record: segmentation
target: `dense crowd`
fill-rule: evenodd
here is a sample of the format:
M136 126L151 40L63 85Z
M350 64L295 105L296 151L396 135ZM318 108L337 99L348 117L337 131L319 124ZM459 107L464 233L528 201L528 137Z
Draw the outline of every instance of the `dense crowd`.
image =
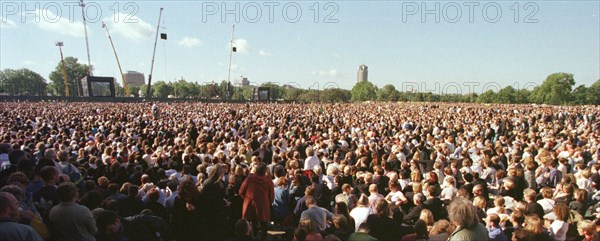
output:
M492 240L496 241L571 240L600 240L597 230L600 222L600 108L592 106L570 107L524 105L495 105L416 103L293 104L123 103L83 103L7 102L0 105L0 240L268 240L403 240Z

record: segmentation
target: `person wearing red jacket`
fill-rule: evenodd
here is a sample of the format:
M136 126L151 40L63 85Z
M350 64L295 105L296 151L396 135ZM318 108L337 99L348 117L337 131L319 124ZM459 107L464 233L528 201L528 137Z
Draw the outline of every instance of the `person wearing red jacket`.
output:
M260 239L266 238L267 230L267 223L270 219L270 209L274 199L274 185L267 173L267 165L261 164L257 169L256 173L248 176L239 189L239 194L243 199L242 217L253 223L253 228L257 232L260 225Z

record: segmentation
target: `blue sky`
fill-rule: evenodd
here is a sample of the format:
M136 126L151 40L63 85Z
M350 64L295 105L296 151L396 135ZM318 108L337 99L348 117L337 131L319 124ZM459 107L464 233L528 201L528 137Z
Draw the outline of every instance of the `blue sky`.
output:
M556 72L574 73L577 84L589 85L600 78L600 1L503 1L489 2L411 1L359 1L319 2L315 1L253 2L138 1L134 2L112 1L86 1L91 60L97 76L115 76L120 83L118 67L101 20L107 21L123 68L149 74L160 6L164 8L160 31L168 34L168 41L158 41L153 79L171 81L181 78L200 83L227 79L232 24L236 23L235 44L239 51L233 55L231 81L242 75L259 84L268 81L294 84L304 88L320 88L335 85L349 90L355 84L358 65L369 65L369 80L378 86L393 84L398 89L440 92L444 89L466 93L471 89L476 92L512 85L516 88L527 88L540 83L550 74ZM55 41L64 41L64 55L77 57L81 63L87 63L81 8L74 6L75 2L27 1L2 1L0 12L0 69L27 67L47 77L61 59ZM224 15L224 7L234 11L238 3L239 11Z

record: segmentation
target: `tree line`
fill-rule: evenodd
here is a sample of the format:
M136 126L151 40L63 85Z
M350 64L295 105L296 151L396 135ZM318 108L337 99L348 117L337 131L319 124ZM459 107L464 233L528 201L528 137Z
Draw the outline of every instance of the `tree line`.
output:
M380 88L368 81L359 82L350 90L338 88L312 89L304 89L290 85L281 85L271 82L264 83L259 87L269 87L272 101L331 102L372 101L453 102L499 103L516 104L532 103L560 105L600 105L600 79L590 86L580 85L576 87L573 74L565 73L555 73L548 76L541 84L532 90L524 89L516 89L511 86L507 86L497 91L489 90L480 94L473 93L461 94L422 92L404 92L397 90L394 85L388 84ZM164 98L212 99L235 100L243 101L252 99L255 86L234 86L224 80L219 83L198 83L182 79L172 82L158 81L153 84L151 90L153 97ZM16 70L12 69L7 69L0 71L0 95L40 95L65 96L65 89L61 66L60 62L49 76L50 82L37 73L25 68ZM89 66L78 63L78 59L73 57L66 57L65 62L70 96L79 96L77 81L87 75ZM136 97L144 97L147 85L127 87L131 96ZM124 96L125 91L119 83L115 83L117 96Z

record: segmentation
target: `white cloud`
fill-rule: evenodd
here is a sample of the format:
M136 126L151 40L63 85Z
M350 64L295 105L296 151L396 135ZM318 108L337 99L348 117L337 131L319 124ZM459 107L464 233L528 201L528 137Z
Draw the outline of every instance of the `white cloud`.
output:
M34 61L28 60L24 61L21 63L24 65L30 66L32 65L36 65L38 64Z
M272 55L271 52L263 51L265 50L260 50L259 53L260 56L270 56Z
M342 58L341 57L341 55L339 54L334 54L333 56L338 59Z
M135 41L139 41L151 38L155 32L151 24L147 23L141 19L136 16L132 16L126 13L116 13L104 19L105 23L110 26L110 31L118 34L124 37Z
M233 46L236 47L236 51L239 53L249 53L250 51L247 40L243 39L238 39L234 40ZM231 45L232 44L228 42L228 43L226 46L226 47L229 51Z
M5 17L0 17L0 28L16 28L16 23L13 21L9 19L3 18Z
M71 21L67 18L63 18L62 16L58 16L53 12L46 9L35 9L35 18L26 20L34 24L39 28L46 31L53 32L61 34L68 35L75 37L85 37L83 22ZM88 34L91 34L91 31L88 27ZM26 17L29 15L25 15Z
M335 69L330 69L332 70L322 70L318 72L318 75L324 77L337 77L339 76L339 72Z
M189 37L185 37L180 41L178 43L179 45L190 48L193 47L202 45L203 43L202 41L196 38Z

